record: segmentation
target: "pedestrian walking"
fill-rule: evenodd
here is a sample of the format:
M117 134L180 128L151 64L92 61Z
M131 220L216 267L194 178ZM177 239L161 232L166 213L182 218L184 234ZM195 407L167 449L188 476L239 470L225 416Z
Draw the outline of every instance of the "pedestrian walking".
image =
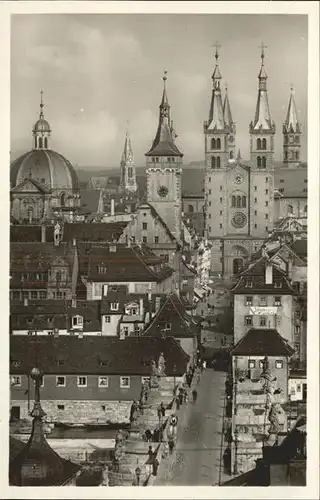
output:
M204 360L202 364L203 370L207 369L206 368L207 362Z
M175 399L176 405L177 410L179 410L180 406L180 401L178 395Z
M152 437L152 434L150 430L151 429L147 429L145 432L146 441L149 442L150 442Z
M153 476L157 476L158 466L159 468L159 460L156 458L155 458L152 465L153 472L152 473Z
M152 446L150 445L148 450L148 454L150 459L153 458L154 454L152 448Z
M174 447L174 441L172 440L171 439L168 443L169 447L169 451L170 455L172 455Z
M162 417L166 416L165 415L166 410L165 406L163 402L162 401L160 406Z
M196 383L199 384L200 380L200 374L198 371L196 378Z
M195 404L197 400L197 395L198 395L196 390L195 388L192 392L193 404Z
M183 391L183 396L184 402L186 405L187 401L187 392L185 388Z

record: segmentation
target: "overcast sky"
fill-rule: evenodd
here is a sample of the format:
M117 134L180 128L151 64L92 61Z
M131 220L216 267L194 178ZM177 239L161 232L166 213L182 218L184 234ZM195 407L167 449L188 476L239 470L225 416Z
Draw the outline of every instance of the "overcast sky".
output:
M45 116L52 128L51 147L63 154L74 164L92 166L118 166L123 146L127 120L129 120L136 165L145 165L144 153L148 151L156 131L162 88L163 69L168 69L168 96L178 136L177 143L185 155L184 162L204 160L203 121L208 118L212 84L211 77L214 65L214 41L220 42L220 66L223 82L227 82L233 118L237 128L236 143L245 158L249 157L249 139L248 126L254 115L257 93L261 40L267 45L265 63L268 76L269 101L272 118L276 123L276 159L282 159L282 124L287 108L291 82L294 86L296 102L303 131L302 158L306 160L307 91L307 16L291 15L96 15L16 15L12 16L11 73L11 153L26 151L32 147L32 127L38 116L40 89L44 90Z

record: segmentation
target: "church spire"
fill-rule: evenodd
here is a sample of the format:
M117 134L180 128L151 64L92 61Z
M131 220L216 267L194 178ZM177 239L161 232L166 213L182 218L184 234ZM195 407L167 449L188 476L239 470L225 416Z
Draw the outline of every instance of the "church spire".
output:
M254 120L251 124L252 130L273 130L273 125L271 119L269 107L267 89L267 74L265 68L264 61L265 57L265 53L264 49L267 48L262 42L261 49L261 64L260 71L258 76L259 84L258 91L258 95Z
M43 92L41 89L40 94L40 108L39 119L35 124L33 128L34 145L34 149L48 149L49 144L48 144L51 133L51 129L49 124L46 119L45 121L43 108L44 108L43 96Z
M287 113L285 121L283 125L283 160L284 164L290 167L298 167L300 164L300 147L301 127L298 118L297 111L295 103L293 86L291 86L291 90L288 107Z
M225 128L224 116L222 100L221 91L221 75L218 62L219 58L219 54L218 50L221 46L216 41L215 46L215 57L216 61L214 71L212 77L213 82L213 86L211 102L209 114L208 130L224 130Z
M225 91L225 97L224 101L223 108L224 119L226 126L232 129L234 125L232 116L230 104L228 94L228 88L226 84Z
M129 122L127 122L127 126L124 147L121 160L120 167L120 188L121 188L127 191L133 192L137 191L136 175L133 151L129 131Z
M288 107L286 118L285 123L284 121L283 129L284 133L295 132L300 133L300 124L298 121L296 106L294 96L294 89L292 85L290 90L291 90Z
M159 120L157 132L151 148L145 156L158 156L156 157L164 156L169 157L173 156L177 156L182 157L183 155L178 149L174 142L176 136L173 130L173 123L170 119L170 107L167 95L167 90L166 86L167 78L167 70L165 70L163 77L163 90L161 102L159 108Z

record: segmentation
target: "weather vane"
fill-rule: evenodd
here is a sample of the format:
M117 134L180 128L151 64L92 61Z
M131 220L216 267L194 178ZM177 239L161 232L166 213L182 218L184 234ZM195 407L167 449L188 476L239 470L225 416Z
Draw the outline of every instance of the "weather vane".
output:
M213 48L214 46L216 50L215 52L215 56L216 60L218 60L219 54L218 49L222 47L221 46L219 42L217 41L213 44Z

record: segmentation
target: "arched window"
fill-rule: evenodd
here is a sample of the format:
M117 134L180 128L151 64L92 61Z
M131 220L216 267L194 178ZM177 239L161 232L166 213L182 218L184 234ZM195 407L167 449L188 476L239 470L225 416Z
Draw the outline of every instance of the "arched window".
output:
M304 206L304 213L307 214L308 212L308 206L306 206L308 205Z
M246 196L242 196L242 207L245 208L246 208Z
M132 178L132 172L133 174L132 167L128 167L128 177L131 178Z
M266 158L264 155L262 158L262 168L266 168Z
M297 150L295 153L295 159L298 160L299 158L299 153Z
M62 192L60 200L61 206L64 206L65 204L65 194L63 193Z
M220 151L221 147L221 141L219 137L216 142L216 149L219 149Z
M188 205L188 212L193 213L194 212L194 208L193 205Z
M42 148L43 146L43 144L42 137L39 137L39 142L38 142L39 144L39 148Z
M215 138L212 138L211 141L211 149L216 149L216 142Z
M295 136L295 141L298 145L300 141L300 137L299 136Z
M235 158L234 157L233 151L230 151L229 158L231 159Z
M241 207L241 196L238 195L236 198L236 207Z
M46 148L47 150L48 146L48 140L46 136L44 139L44 148Z
M232 199L232 207L236 207L236 198L233 194Z
M257 157L257 167L260 168L261 166L261 157Z
M261 140L259 137L257 140L257 150L260 150L261 148Z
M211 168L215 168L216 166L216 159L213 155L213 157L211 157Z
M267 149L267 142L265 138L262 140L262 149L265 150Z
M35 148L37 148L37 137L35 137Z
M218 156L216 160L217 160L217 168L220 168L220 157Z
M287 208L287 213L289 214L293 214L293 206L292 205L288 205Z

